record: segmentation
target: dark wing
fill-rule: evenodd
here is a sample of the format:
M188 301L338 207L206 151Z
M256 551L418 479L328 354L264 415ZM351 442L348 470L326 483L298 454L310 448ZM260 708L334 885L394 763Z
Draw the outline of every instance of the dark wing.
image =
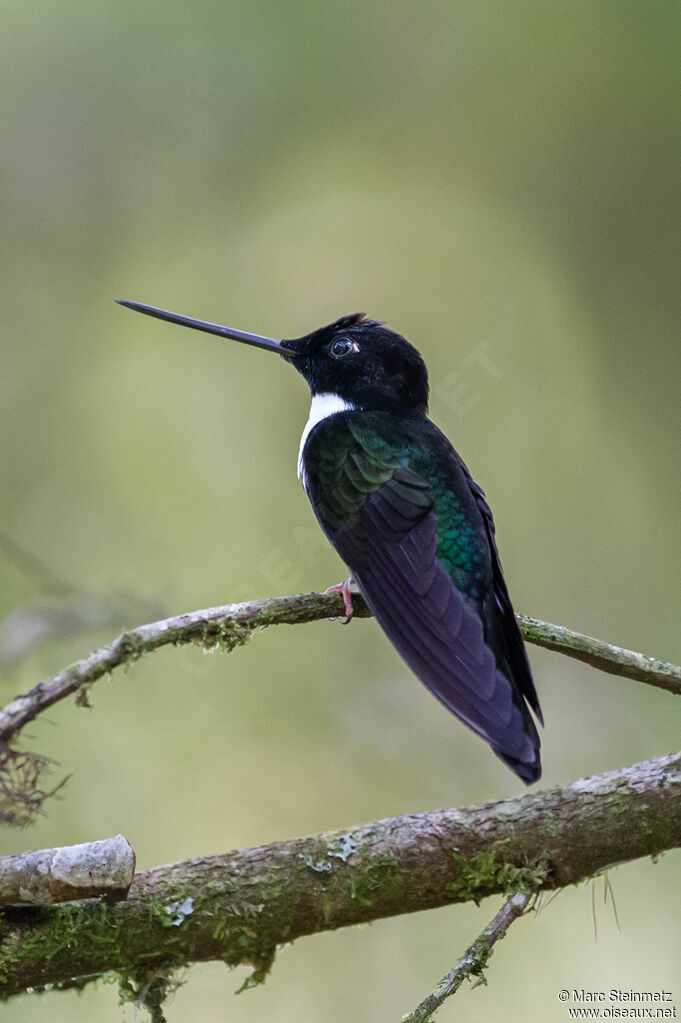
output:
M494 607L490 607L486 618L490 625L488 640L494 648L497 658L506 674L513 679L541 723L544 723L523 639L515 615L506 584L496 543L494 520L483 490L470 476L466 467L463 466L472 492L476 500L485 524L491 553L494 584L493 595Z
M522 695L537 703L526 660L522 677L530 681L518 684L514 665L520 656L511 642L507 659L499 664L495 655L498 610L496 602L496 549L485 516L459 459L437 429L424 418L441 459L450 489L445 494L424 468L421 448L408 434L395 439L393 426L382 413L352 412L334 416L315 427L305 447L306 488L316 514L329 539L353 573L368 604L385 633L412 670L445 706L490 744L495 753L529 784L540 776L539 737ZM459 533L453 539L455 554L443 539L445 512L456 509ZM486 621L489 600L494 619L488 628Z

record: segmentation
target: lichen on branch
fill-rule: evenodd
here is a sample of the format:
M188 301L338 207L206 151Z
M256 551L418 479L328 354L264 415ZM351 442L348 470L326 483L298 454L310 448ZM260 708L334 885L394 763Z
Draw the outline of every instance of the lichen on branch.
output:
M7 910L0 928L0 997L47 984L70 983L70 978L99 975L112 970L132 977L138 967L148 975L166 976L175 967L209 959L253 966L255 981L264 979L278 946L303 936L382 918L501 894L563 888L620 863L681 846L681 752L574 782L570 785L474 807L404 815L353 828L164 866L135 876L127 901L111 905L90 900L40 908Z

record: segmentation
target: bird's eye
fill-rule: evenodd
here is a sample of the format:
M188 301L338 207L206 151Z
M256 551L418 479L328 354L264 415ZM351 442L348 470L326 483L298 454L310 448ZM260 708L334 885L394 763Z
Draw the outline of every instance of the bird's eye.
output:
M333 342L330 348L330 354L335 358L340 359L351 353L356 347L350 339L346 338L339 338Z

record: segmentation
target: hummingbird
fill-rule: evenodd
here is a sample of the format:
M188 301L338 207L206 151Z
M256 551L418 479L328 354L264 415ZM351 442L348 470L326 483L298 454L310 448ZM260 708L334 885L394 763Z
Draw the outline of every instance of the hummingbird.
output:
M323 532L352 573L349 579L329 590L342 592L348 618L352 615L352 592L354 583L385 634L411 670L444 706L487 743L495 754L528 785L541 777L540 739L530 710L544 724L527 655L505 582L495 538L495 525L485 495L450 442L428 417L429 376L422 356L407 339L361 313L347 315L298 339L279 340L196 319L136 302L118 300L122 305L144 314L277 353L303 376L311 391L311 409L299 446L298 474Z

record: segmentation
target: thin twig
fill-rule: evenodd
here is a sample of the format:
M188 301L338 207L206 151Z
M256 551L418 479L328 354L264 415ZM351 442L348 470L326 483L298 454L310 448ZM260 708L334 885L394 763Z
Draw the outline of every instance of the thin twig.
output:
M517 613L518 623L525 639L529 642L585 662L602 671L649 684L681 696L681 666L628 649L619 647L578 632Z
M66 697L85 689L104 675L108 675L116 668L135 661L145 654L170 644L177 646L194 643L208 649L219 648L230 650L245 643L255 629L276 624L297 624L345 614L341 595L312 594L272 598L205 609L161 620L126 631L109 644L96 650L37 685L26 694L17 697L0 711L0 742L8 743L19 730L45 710ZM359 598L355 598L356 616L366 618L369 614Z
M486 983L484 971L491 957L494 945L505 935L513 921L524 914L533 897L533 893L517 892L508 899L493 919L469 947L453 968L442 979L431 993L411 1012L402 1017L402 1023L428 1023L444 1001L458 990L466 978L476 978L477 983Z
M129 630L110 643L69 666L14 700L0 711L0 742L9 742L23 726L62 699L87 687L116 668L163 646L196 643L208 648L219 647L229 650L246 642L252 632L268 625L305 623L344 615L343 598L338 594L308 593L219 606L165 619ZM626 650L549 623L518 615L521 630L528 641L587 662L601 670L651 684L681 695L681 667L635 652ZM370 613L359 596L354 598L355 617L370 617Z

